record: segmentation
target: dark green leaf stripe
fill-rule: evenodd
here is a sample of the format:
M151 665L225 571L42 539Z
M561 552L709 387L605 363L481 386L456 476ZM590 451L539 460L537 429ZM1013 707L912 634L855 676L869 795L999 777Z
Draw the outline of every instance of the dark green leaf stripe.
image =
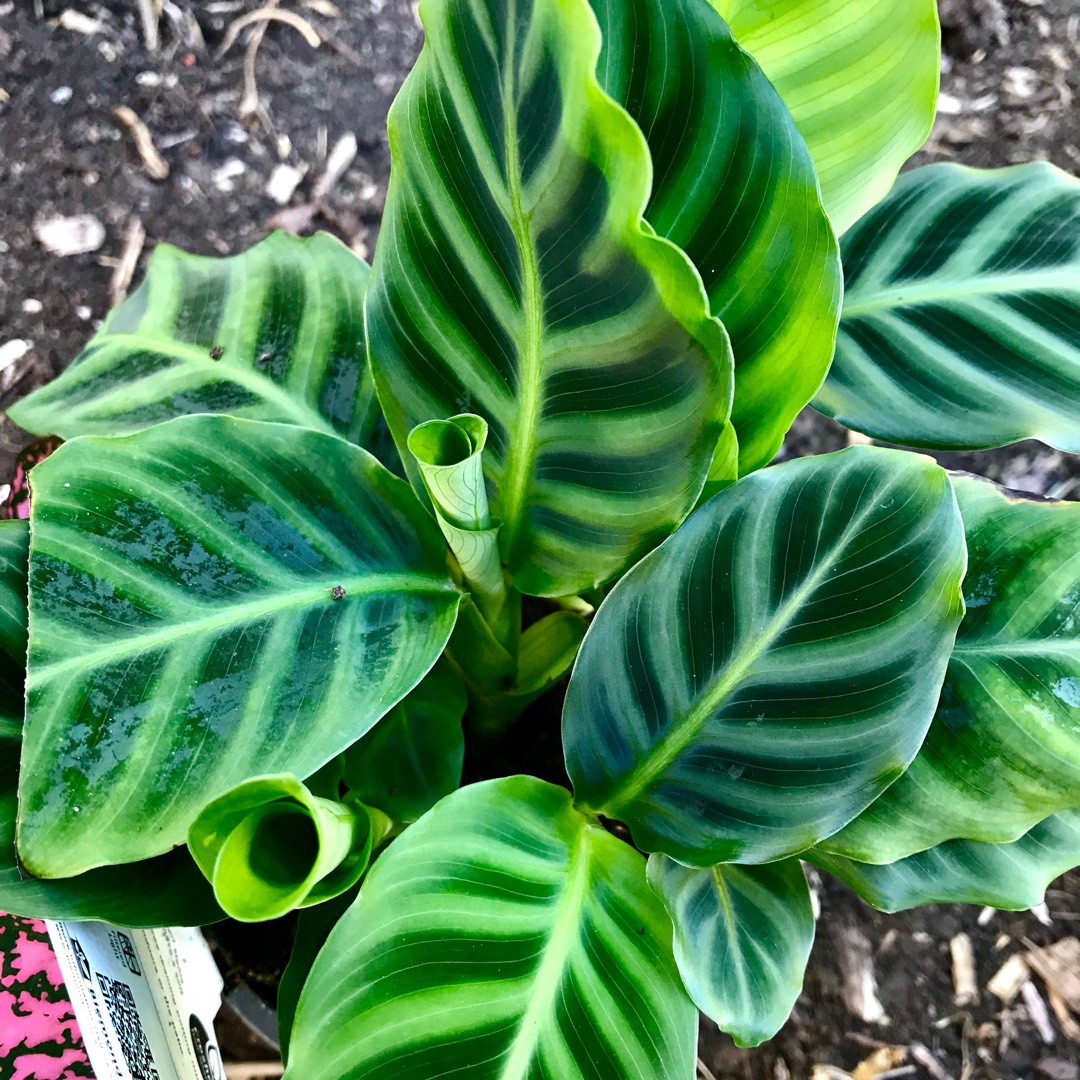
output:
M957 476L955 484L966 529L970 563L963 590L968 610L958 634L937 712L925 744L905 775L860 817L825 845L832 852L860 860L886 864L956 837L996 843L1014 840L1051 813L1080 807L1080 503L1047 503L1011 497L986 481Z
M936 110L941 54L936 0L711 0L743 46L753 55L788 106L813 156L827 208L838 235L844 232L886 195L904 162L921 146L931 130Z
M837 876L877 909L893 913L930 903L963 903L987 905L1010 910L1026 910L1043 902L1047 886L1062 873L1080 865L1080 811L1068 811L1049 817L1013 843L994 844L963 840L950 841L888 865L870 865L815 851L808 856L815 864Z
M600 89L594 77L601 37L587 0L424 0L420 9L427 33L424 51L391 110L389 129L394 168L367 305L367 328L380 400L399 448L415 424L467 411L481 415L491 427L484 458L502 554L520 591L540 595L569 594L609 580L674 529L697 500L729 413L733 379L730 347L721 325L710 317L702 285L685 255L642 223L651 180L648 148L638 127ZM732 459L720 471L734 476Z
M1080 452L1080 182L1048 164L1039 163L981 172L953 165L934 165L903 175L888 199L843 238L847 290L834 364L815 405L846 424L879 438L912 445L945 448L983 448L1034 437L1066 451Z
M721 18L702 0L591 0L605 41L597 73L604 90L628 110L647 137L654 168L653 192L645 214L651 226L686 251L706 285L712 312L723 320L731 338L735 361L735 394L732 417L738 436L742 474L769 463L794 417L819 388L832 358L842 287L838 247L822 204L812 159L785 105L752 58L739 47Z
M696 867L731 861L762 863L798 853L844 826L896 779L916 754L930 722L962 609L959 586L965 563L962 525L947 474L930 460L899 451L854 448L832 455L795 461L753 474L705 504L678 532L625 576L605 599L584 641L570 681L562 722L566 761L578 804L628 823L638 846Z
M396 822L412 822L460 785L464 754L462 722L468 700L463 682L446 660L440 660L422 682L345 754L344 778L353 796L389 815Z
M513 777L469 786L444 799L379 857L354 904L331 933L302 992L289 1049L287 1080L329 1077L339 1080L428 1080L464 1076L476 1080L687 1080L695 1065L697 1013L682 989L671 953L671 923L647 884L642 856L572 809L568 792L530 777Z
M303 239L276 232L248 251L226 259L193 256L167 244L156 247L145 282L108 319L83 352L62 375L9 410L17 423L39 434L56 432L66 439L85 434L106 435L125 433L187 413L227 413L252 419L285 422L343 436L375 451L381 419L366 361L362 306L371 269L336 239L323 233Z
M23 701L27 643L27 569L29 545L29 523L22 520L0 521L0 739L20 736L24 709Z
M66 444L33 472L30 590L31 636L19 841L23 861L38 876L67 876L98 865L147 858L182 842L198 811L212 798L254 776L284 770L305 777L361 736L423 677L443 649L453 626L460 595L447 576L443 538L409 488L362 450L337 438L290 426L205 416L182 418L120 439L85 438Z
M19 744L0 744L0 910L25 917L60 920L98 920L131 927L197 926L217 922L225 917L213 898L213 891L185 849L132 865L100 868L63 880L43 881L25 877L18 864L15 843Z
M648 880L664 902L674 925L675 956L684 985L697 1006L741 1046L755 1046L774 1036L787 1019L800 992L815 932L815 922L808 885L799 861L793 858L761 866L722 865L701 869L688 868L664 856L651 856L648 865Z

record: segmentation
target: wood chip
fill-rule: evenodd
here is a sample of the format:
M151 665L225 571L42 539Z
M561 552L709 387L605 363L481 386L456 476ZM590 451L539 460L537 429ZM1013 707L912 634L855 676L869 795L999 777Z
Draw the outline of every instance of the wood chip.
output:
M248 26L259 22L274 21L283 22L299 32L312 48L319 48L322 39L309 22L294 12L287 10L279 10L271 6L267 6L242 16L231 23L217 52L216 58L220 59L235 43L241 32Z
M59 24L61 28L88 36L92 36L102 29L101 22L73 9L68 8L63 11L59 18Z
M284 206L288 204L307 171L306 167L298 167L284 163L279 163L271 173L265 188L266 195L279 205Z
M0 373L23 358L33 348L33 342L22 339L12 339L0 345Z
M169 165L160 154L155 146L149 130L145 124L131 108L126 106L119 106L113 109L113 116L130 131L147 174L154 180L161 181L167 178L170 172Z
M1055 1041L1055 1034L1046 1005L1034 982L1029 979L1021 988L1021 994L1031 1020L1038 1032L1043 1042L1047 1045L1052 1045Z
M1039 975L1050 989L1057 993L1073 1012L1080 1012L1080 938L1067 937L1046 948L1032 948L1025 954L1028 966Z
M978 1003L979 993L974 960L974 954L971 941L967 934L959 933L950 940L950 951L952 962L952 972L954 988L954 1001L957 1006L962 1008Z
M125 299L145 243L146 231L140 219L132 218L125 233L123 250L112 275L109 286L110 305L115 308Z
M95 216L88 214L81 214L68 217L57 216L39 220L33 225L33 233L40 244L52 254L63 257L73 256L97 251L104 244L106 233L104 225Z
M323 174L316 183L313 193L314 200L318 202L326 197L338 183L357 155L358 145L355 135L350 131L338 139L330 153Z
M1019 954L1014 954L1007 960L989 982L987 987L992 994L1007 1005L1013 1001L1023 985L1030 977L1030 970L1023 955Z
M904 1062L907 1056L907 1048L897 1046L885 1046L875 1050L855 1068L852 1074L853 1080L876 1080L884 1074L893 1070Z
M842 995L846 1006L852 1014L867 1023L888 1024L888 1018L878 996L873 964L871 944L864 934L855 927L844 927L836 935L837 955L842 977Z
M912 1059L920 1065L936 1080L954 1080L951 1075L926 1046L920 1043L914 1043L908 1048Z
M1047 987L1047 996L1053 1011L1063 1032L1071 1041L1080 1043L1080 1026L1070 1010L1066 1001L1053 988Z
M852 1075L844 1070L829 1064L815 1064L812 1069L811 1080L852 1080Z

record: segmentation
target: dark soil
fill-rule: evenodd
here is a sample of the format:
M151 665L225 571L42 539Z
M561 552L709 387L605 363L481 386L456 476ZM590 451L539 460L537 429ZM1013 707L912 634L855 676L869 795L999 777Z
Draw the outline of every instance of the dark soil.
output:
M221 59L215 57L229 22L260 4L253 0L179 0L167 8L192 20L163 19L161 51L147 53L131 0L0 0L0 347L15 338L33 343L26 354L0 372L0 407L51 377L75 356L109 306L109 283L131 219L139 218L148 233L139 274L153 245L164 240L203 254L227 254L247 247L277 222L297 229L328 228L364 254L373 249L390 165L384 127L387 108L420 47L421 33L410 0L337 0L338 13L324 0L292 4L319 31L324 43L314 50L289 26L270 26L257 59L261 112L243 125L235 117L243 89L244 38ZM951 1077L1079 1079L1078 1050L1054 1020L1053 1042L1044 1045L1022 1005L1006 1010L984 990L980 1004L959 1012L954 1004L948 942L960 930L973 938L980 987L1026 939L1043 945L1080 930L1080 874L1059 881L1049 895L1050 927L1029 914L998 914L979 927L977 908L943 907L889 917L876 914L830 878L819 882L822 915L806 986L791 1020L772 1044L754 1051L740 1051L705 1022L701 1058L717 1077L810 1078L824 1064L851 1069L870 1053L871 1039L901 1046L924 1043ZM1074 173L1080 166L1080 113L1072 102L1080 90L1080 0L941 0L946 56L940 121L917 163L950 158L986 168L1043 157ZM937 455L946 465L987 475L1012 488L1080 499L1080 461L1031 442L995 452ZM888 1023L869 1025L855 1018L843 1002L839 959L855 932L867 940ZM41 217L93 213L105 227L105 241L96 252L67 258L52 257L33 239L32 224ZM807 410L784 445L783 456L836 450L848 441L845 429ZM166 181L151 180L113 108L131 107L147 125L171 170ZM349 132L357 138L357 157L318 208L308 205L331 148ZM308 170L285 209L266 194L267 180L280 162ZM0 424L0 476L28 437L6 420ZM61 27L56 19L68 7L100 24L93 35ZM251 963L240 942L227 962L234 976ZM538 755L548 757L552 725L540 725ZM256 1056L264 1053L253 1040L243 1047Z

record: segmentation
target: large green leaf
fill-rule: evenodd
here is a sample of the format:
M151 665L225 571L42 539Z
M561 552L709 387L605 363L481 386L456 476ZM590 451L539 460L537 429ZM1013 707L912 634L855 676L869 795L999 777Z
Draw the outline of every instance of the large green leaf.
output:
M615 576L674 529L697 500L729 414L733 379L730 346L722 326L709 316L704 288L686 256L643 223L652 174L647 144L631 118L602 92L594 78L601 36L586 0L422 0L425 48L391 110L389 132L394 166L367 304L367 326L378 393L399 449L415 425L469 410L491 425L484 460L503 559L521 592L554 596L586 590ZM734 439L719 472L734 477Z
M586 636L568 688L562 723L566 761L578 804L628 823L638 846L698 867L728 861L767 862L800 852L848 823L900 774L916 754L930 722L962 609L959 585L965 563L962 525L947 475L931 460L900 451L853 447L837 454L791 462L753 474L705 504L671 539L639 563L607 596Z
M278 231L244 253L228 258L197 257L166 244L156 247L145 281L108 319L84 350L61 376L12 407L10 416L28 430L64 436L121 434L189 413L228 413L252 419L286 422L342 436L376 450L381 419L366 361L363 306L370 268L336 239L322 232L304 240Z
M886 195L905 160L924 143L935 118L941 53L936 0L711 0L741 43L757 60L788 106L812 154L819 175L825 204L838 234L842 233Z
M0 743L0 910L25 917L61 920L98 920L131 927L197 926L216 922L226 917L214 900L213 891L186 850L182 848L156 858L119 867L101 867L67 879L46 881L27 877L20 869L16 853L18 744Z
M466 690L457 674L447 661L441 659L422 682L345 754L344 779L353 796L389 815L396 822L413 822L460 785L464 755L462 720L467 704Z
M685 1080L693 1074L697 1013L682 989L671 951L671 925L659 901L647 886L642 856L573 809L568 792L530 777L514 777L468 786L445 799L401 837L376 862L356 902L333 930L301 995L290 1045L287 1079L327 1076L340 1080L427 1080L467 1075L472 1080Z
M742 1046L755 1046L774 1036L787 1019L800 992L814 936L815 921L808 884L798 859L790 859L761 866L720 865L702 869L688 868L664 856L651 856L648 865L648 881L663 900L674 925L675 958L685 987L697 1006Z
M730 335L735 359L735 392L732 419L738 435L741 473L765 465L773 457L794 417L820 387L832 357L842 286L837 244L823 208L811 156L784 103L752 58L739 47L727 26L705 0L592 0L605 41L597 73L604 90L627 108L647 138L654 168L654 184L645 217L658 233L684 248L704 280L713 313L722 319Z
M1080 811L1067 811L1047 818L1014 842L997 844L963 840L950 841L890 864L878 865L866 864L816 851L808 855L812 862L841 879L876 908L892 913L931 903L962 903L986 905L1012 910L1026 910L1042 903L1047 886L1060 874L1080 865Z
M862 861L886 864L956 837L996 843L1015 840L1050 813L1080 807L1080 503L1049 503L1012 497L982 479L956 477L955 484L966 529L970 563L964 591L968 611L958 633L937 712L924 746L904 776L862 815L825 845L829 851Z
M181 418L120 439L85 438L66 444L33 472L30 590L31 635L19 843L24 863L40 877L67 876L98 865L147 858L182 842L197 813L209 800L251 777L281 770L307 776L360 737L425 675L447 643L461 595L446 574L443 538L409 489L364 451L339 439L286 425L205 416Z
M23 520L0 521L0 739L21 737L27 642L27 569L29 545L29 524Z
M834 364L815 405L847 425L894 442L940 448L982 448L1034 437L1066 451L1080 452L1080 182L1050 165L1040 163L981 172L954 165L933 165L902 176L888 200L843 238L847 290Z

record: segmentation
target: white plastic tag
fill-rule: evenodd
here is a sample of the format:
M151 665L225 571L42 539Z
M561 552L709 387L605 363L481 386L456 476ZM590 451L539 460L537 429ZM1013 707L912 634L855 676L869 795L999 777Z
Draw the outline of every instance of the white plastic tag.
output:
M196 929L129 930L97 922L47 922L48 930L97 1080L223 1080L224 1071L212 1021L220 1005L223 983L201 933Z

